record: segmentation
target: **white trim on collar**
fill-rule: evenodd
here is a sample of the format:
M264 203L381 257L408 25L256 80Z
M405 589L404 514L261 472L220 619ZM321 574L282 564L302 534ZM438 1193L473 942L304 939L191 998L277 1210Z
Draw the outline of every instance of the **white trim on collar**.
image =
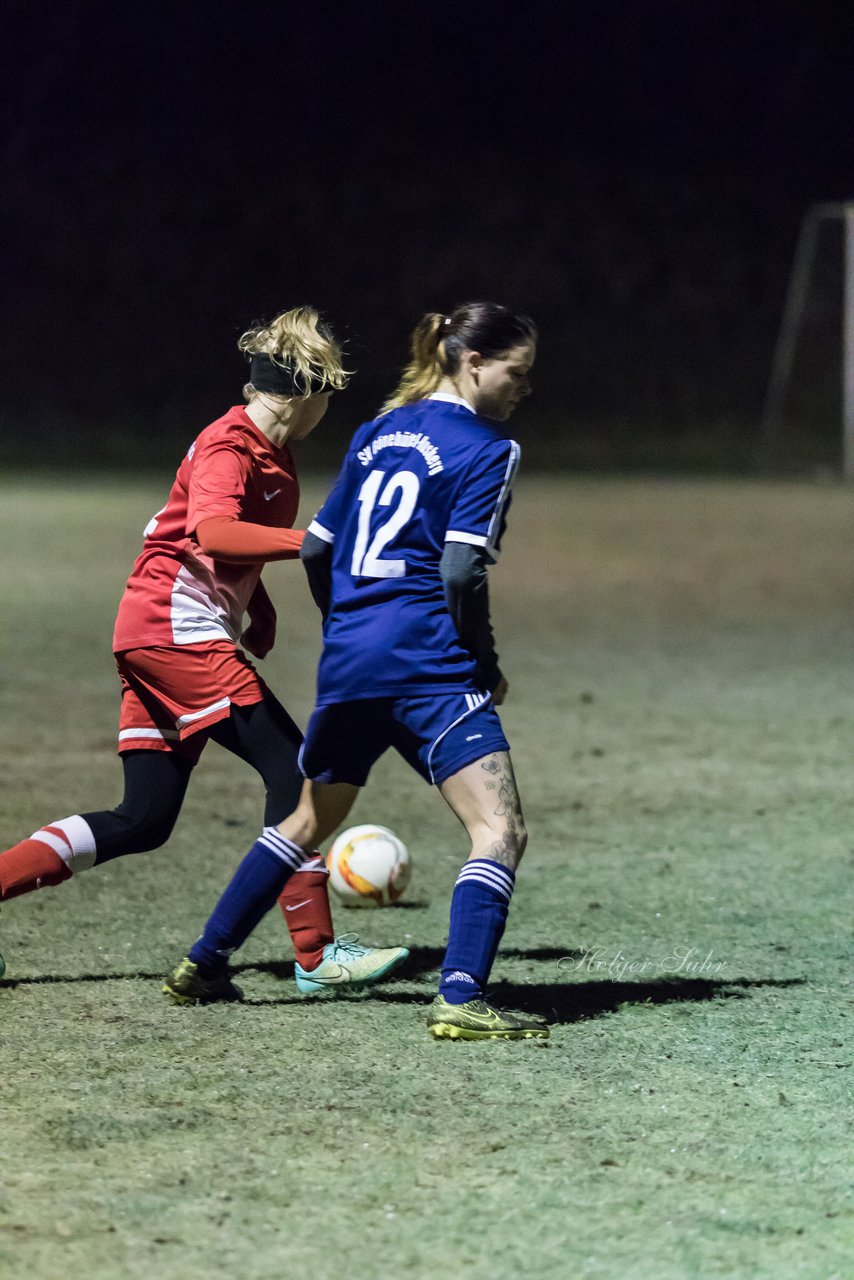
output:
M468 401L461 397L448 393L439 392L437 391L428 396L427 399L457 404L458 405L465 408L476 416L476 410Z

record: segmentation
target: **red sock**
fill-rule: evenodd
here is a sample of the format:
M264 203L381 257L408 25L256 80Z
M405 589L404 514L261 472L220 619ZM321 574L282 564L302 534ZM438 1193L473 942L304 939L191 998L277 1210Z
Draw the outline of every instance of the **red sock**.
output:
M291 875L278 899L292 940L296 961L306 970L314 969L322 960L324 946L332 942L334 937L328 893L328 874L325 869L317 870L301 870Z
M35 837L20 842L5 852L0 853L0 900L7 900L42 887L56 885L71 877L71 872L66 864L50 845ZM45 831L67 842L63 833L56 828L46 827Z

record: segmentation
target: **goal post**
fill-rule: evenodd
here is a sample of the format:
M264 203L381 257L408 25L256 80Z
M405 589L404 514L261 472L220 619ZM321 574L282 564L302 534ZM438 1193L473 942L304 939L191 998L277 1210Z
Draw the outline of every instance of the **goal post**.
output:
M854 203L844 205L844 261L845 265L843 320L842 363L843 371L843 472L847 479L854 475Z
M761 430L761 454L766 463L772 458L780 433L784 406L791 384L797 346L803 322L817 250L820 231L827 223L841 225L843 243L841 365L841 469L845 479L854 479L854 202L838 203L825 202L812 206L802 220L764 403Z

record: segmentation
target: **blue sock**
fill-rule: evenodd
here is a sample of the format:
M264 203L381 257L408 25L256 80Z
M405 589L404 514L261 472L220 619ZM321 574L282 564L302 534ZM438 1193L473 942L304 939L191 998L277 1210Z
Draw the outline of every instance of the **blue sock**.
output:
M439 992L450 1003L459 1004L482 996L504 929L515 881L515 873L492 859L472 859L465 864L456 881L451 903L449 935Z
M203 976L224 971L231 954L239 948L263 917L275 904L288 878L309 855L292 842L281 836L274 826L263 829L261 835L244 858L213 911L201 936L189 951L189 959L199 965Z

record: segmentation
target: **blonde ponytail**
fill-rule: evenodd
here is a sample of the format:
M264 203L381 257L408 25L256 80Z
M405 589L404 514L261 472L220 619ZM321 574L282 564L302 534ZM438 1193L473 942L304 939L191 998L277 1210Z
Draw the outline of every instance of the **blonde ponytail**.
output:
M411 360L404 370L398 387L385 402L380 410L381 414L425 398L435 391L445 373L443 330L447 328L446 317L439 313L427 313L413 331L410 342Z

